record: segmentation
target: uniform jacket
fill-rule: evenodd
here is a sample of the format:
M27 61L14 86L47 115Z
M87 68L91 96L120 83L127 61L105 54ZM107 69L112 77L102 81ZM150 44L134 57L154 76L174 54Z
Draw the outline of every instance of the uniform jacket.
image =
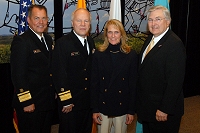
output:
M50 36L44 33L45 40L48 46L49 52L45 50L45 46L44 45L38 38L32 30L28 29L25 33L19 36L15 36L12 42L11 47L11 56L10 60L11 66L11 74L13 85L14 83L15 90L13 102L15 108L17 108L21 109L26 106L33 104L35 104L35 109L38 110L46 110L53 109L54 107L55 95L55 91L52 85L51 72L50 67L52 48L52 43L53 45L52 39Z
M77 110L88 109L90 106L90 91L89 93L90 86L89 84L90 82L91 65L92 61L92 54L95 48L93 39L92 38L88 36L87 39L89 45L90 53L88 56L83 46L78 38L74 33L73 31L66 35L65 35L56 41L56 43L53 56L53 65L52 63L53 71L53 78L58 96L60 102L62 106L65 106L70 104L74 104L73 110Z
M139 72L138 83L137 113L139 119L145 121L151 122L156 121L155 117L157 109L163 111L161 112L167 113L169 117L176 115L182 116L184 112L184 102L182 86L183 85L185 70L185 65L186 55L184 46L181 40L170 30L168 30L165 35L161 38L144 59L142 63L141 62L143 53L145 49L151 40L152 34L147 38L144 44L139 57L139 67L138 74Z
M104 115L113 116L119 116L127 114L134 114L135 112L136 87L137 71L137 54L133 51L127 54L120 52L116 54L120 54L118 55L116 61L115 66L113 66L112 61L111 54L108 46L108 48L103 52L96 51L94 55L93 62L92 72L91 87L91 106L93 110L93 113L103 113Z

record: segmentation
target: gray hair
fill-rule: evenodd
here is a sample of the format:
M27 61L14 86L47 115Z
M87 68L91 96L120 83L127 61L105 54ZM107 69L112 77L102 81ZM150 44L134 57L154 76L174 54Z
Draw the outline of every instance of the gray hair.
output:
M147 14L147 18L149 18L149 14L154 11L157 10L162 10L163 14L165 17L165 19L170 21L171 23L171 19L170 12L166 7L159 5L155 6L153 6L148 10Z

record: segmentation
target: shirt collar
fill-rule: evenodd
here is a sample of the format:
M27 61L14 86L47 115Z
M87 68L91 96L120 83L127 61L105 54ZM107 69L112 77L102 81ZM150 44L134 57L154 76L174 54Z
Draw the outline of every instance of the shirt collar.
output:
M169 29L169 26L162 34L156 37L152 36L154 37L154 44L156 44L166 33Z
M78 38L81 42L84 47L84 39L88 40L87 39L87 37L84 38L79 35L73 30L74 33Z
M38 34L33 30L29 27L35 34L41 41L42 36L44 39L43 32L41 37L39 34Z

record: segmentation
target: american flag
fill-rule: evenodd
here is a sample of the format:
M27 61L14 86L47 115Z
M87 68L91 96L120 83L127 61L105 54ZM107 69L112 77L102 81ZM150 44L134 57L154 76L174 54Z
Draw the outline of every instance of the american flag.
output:
M31 4L32 6L32 0L20 0L20 5L19 16L18 31L18 35L20 35L24 33L24 31L28 29L28 24L27 20L28 12L28 8Z

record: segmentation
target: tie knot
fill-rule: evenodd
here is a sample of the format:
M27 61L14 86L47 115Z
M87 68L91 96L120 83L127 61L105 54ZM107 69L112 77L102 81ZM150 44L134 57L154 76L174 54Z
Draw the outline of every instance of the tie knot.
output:
M154 43L154 36L151 41Z

